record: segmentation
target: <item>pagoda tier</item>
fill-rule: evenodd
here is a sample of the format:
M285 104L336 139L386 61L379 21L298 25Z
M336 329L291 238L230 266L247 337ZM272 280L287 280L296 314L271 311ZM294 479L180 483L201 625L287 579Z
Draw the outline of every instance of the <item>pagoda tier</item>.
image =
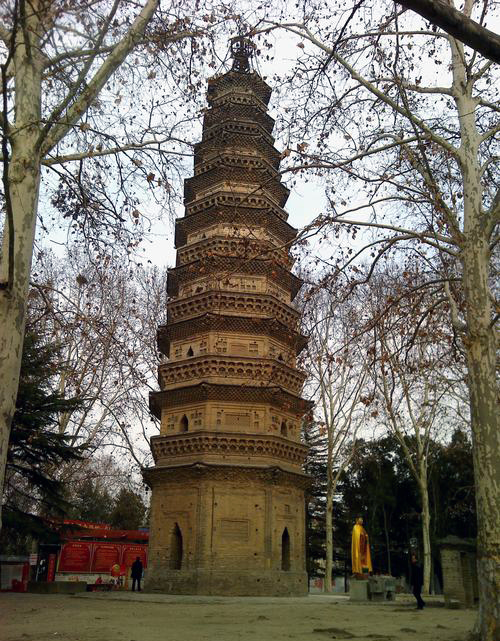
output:
M267 134L271 135L274 125L274 119L264 110L268 107L257 99L246 104L241 104L240 100L242 96L233 95L225 99L219 98L212 108L206 112L203 125L205 137L214 127L218 127L222 122L230 122L234 116L236 106L239 116L237 124L248 122L247 123L259 125Z
M233 289L233 280L242 276L255 276L253 284L250 279L246 285L241 285L241 288L247 286L250 291L256 291L257 283L264 283L268 289L274 284L282 291L287 293L287 302L292 302L302 285L302 280L276 262L261 259L249 260L239 256L210 256L202 260L196 261L168 270L167 293L172 297L181 296L188 296L187 292L199 293L209 288L216 290Z
M153 393L150 397L150 407L153 414L161 419L163 411L170 408L213 401L222 401L227 400L231 402L239 401L253 405L258 402L275 409L279 411L271 415L271 425L270 432L277 432L281 430L280 411L293 415L297 422L293 427L299 427L300 419L310 408L310 403L299 397L288 393L281 388L273 386L268 386L264 388L252 387L243 387L239 385L215 385L204 382L197 385ZM167 422L167 432L175 430L175 418ZM202 421L199 415L196 419L197 426L201 427Z
M229 125L222 129L214 130L211 138L194 146L194 153L195 171L198 171L199 166L214 160L224 153L236 152L239 148L242 162L250 157L258 158L261 163L265 162L277 171L281 160L281 154L273 147L274 139L270 136L259 126L241 128L237 130ZM221 140L225 146L221 148Z
M181 362L165 363L160 366L158 372L158 382L163 390L195 384L203 381L222 384L257 385L261 387L275 383L293 394L299 394L305 379L305 373L297 371L295 368L274 359L268 359L216 354L193 357Z
M243 193L232 190L224 190L219 188L218 190L199 199L186 204L186 216L190 216L206 209L214 205L232 207L233 210L240 207L245 208L263 209L268 210L276 215L286 221L288 217L284 210L264 194L254 191L250 193Z
M146 589L189 594L306 594L305 555L304 488L308 482L302 468L307 450L301 441L301 421L310 404L299 397L306 375L297 369L296 358L307 342L299 330L299 312L291 305L303 282L290 271L294 261L288 250L297 233L288 223L284 207L290 191L281 183L278 171L281 154L274 148L273 120L266 111L272 90L248 65L251 44L240 38L233 43L234 69L209 81L202 137L194 152L194 176L185 180L185 216L176 223L177 260L168 277L167 325L158 327L158 347L167 358L158 368L159 391L151 394L149 407L161 422L160 435L151 439L154 466L143 473L152 489L150 551Z
M267 161L251 155L244 156L229 152L223 153L219 152L218 156L198 166L196 175L185 181L184 197L186 206L193 201L203 197L207 193L213 193L214 189L228 189L246 193L261 192L268 196L282 208L285 204L289 195L289 191L279 180L279 174Z
M250 105L262 111L267 111L267 107L272 93L272 89L257 73L253 72L241 74L237 72L231 71L220 76L214 76L208 80L207 101L212 109L219 104L230 103L237 105ZM232 117L238 120L238 110L232 112Z
M278 264L286 269L292 268L293 260L284 247L277 248L270 240L255 239L251 239L247 237L240 238L236 235L231 238L221 234L220 236L212 236L180 249L177 253L177 267L198 260L204 260L213 256L221 257L234 256L238 258L253 259L259 259Z
M168 322L174 322L187 319L209 312L240 316L251 315L256 318L275 318L289 327L294 328L296 324L297 315L294 309L279 300L277 296L286 295L276 288L276 295L257 293L237 292L202 289L202 292L184 299L176 299L168 304Z
M263 352L270 357L286 361L299 353L307 345L307 338L301 334L291 329L275 318L244 318L237 316L209 313L176 323L174 322L158 328L158 345L160 352L169 358L181 357L183 352L187 352L196 338L201 335L207 346L213 344L213 349L208 348L206 352L223 353L222 340L227 345L227 340L234 340L234 335L248 334L252 336L259 336L264 334L267 338ZM171 355L170 346L173 342L177 345L175 349L176 353Z
M254 237L261 233L263 238L273 238L278 246L287 246L296 238L296 229L287 224L276 212L269 208L260 209L242 205L238 206L229 206L218 204L208 204L205 208L198 211L176 221L175 240L176 249L187 244L216 234L221 230L226 235L243 232ZM218 220L214 222L215 212Z

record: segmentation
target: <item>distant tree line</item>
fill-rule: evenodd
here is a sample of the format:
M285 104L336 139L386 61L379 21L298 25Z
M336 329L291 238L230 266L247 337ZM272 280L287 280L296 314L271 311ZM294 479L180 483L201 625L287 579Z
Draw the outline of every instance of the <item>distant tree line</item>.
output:
M350 573L350 549L352 528L356 517L361 515L370 538L374 572L404 577L408 571L408 552L421 537L421 515L419 505L418 488L397 440L392 435L373 440L358 439L354 445L354 456L340 478L334 503L334 574ZM431 514L431 538L433 554L433 573L441 580L438 541L448 535L469 538L476 537L476 515L471 441L463 431L456 430L448 443L432 442L429 451L429 495ZM323 570L321 561L324 557L326 489L326 473L320 438L311 443L306 471L313 477L307 504L307 542L308 570L310 575L322 576Z

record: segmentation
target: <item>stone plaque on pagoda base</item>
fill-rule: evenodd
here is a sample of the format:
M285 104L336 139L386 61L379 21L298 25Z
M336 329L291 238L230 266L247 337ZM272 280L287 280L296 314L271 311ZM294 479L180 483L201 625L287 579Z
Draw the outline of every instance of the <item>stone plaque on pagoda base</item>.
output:
M297 368L296 358L308 341L299 331L300 314L292 304L303 282L290 271L294 261L288 249L297 232L288 223L284 208L289 190L280 182L279 165L281 156L274 146L273 120L266 111L272 90L250 66L252 44L241 37L232 41L233 69L209 80L201 142L194 149L194 175L185 181L185 216L176 221L176 266L168 271L167 323L158 329L158 348L165 357L158 370L159 391L150 394L150 409L160 421L160 434L150 440L155 466L144 471L144 479L152 489L149 556L144 589L175 594L305 596L308 586L305 568L305 491L309 478L302 472L307 449L301 441L301 421L311 405L300 397L305 374Z

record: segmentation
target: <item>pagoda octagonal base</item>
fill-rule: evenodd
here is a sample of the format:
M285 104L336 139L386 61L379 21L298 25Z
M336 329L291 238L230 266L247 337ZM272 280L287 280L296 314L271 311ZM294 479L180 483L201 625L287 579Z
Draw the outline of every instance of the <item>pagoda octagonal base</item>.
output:
M154 572L146 577L145 590L151 592L157 592L169 594L192 595L241 596L306 596L308 589L308 580L306 572L274 571L221 571L199 570L184 571L171 569L157 565Z
M304 562L305 530L304 488L309 482L302 473L269 466L256 467L198 464L173 467L160 465L145 471L144 476L152 489L151 520L148 566L145 579L145 590L175 594L293 596L306 595L308 588Z

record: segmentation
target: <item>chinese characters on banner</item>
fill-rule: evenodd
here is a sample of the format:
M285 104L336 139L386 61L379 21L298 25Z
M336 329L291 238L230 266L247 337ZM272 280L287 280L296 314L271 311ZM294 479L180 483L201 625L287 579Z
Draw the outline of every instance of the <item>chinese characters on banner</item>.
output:
M90 567L92 552L92 544L85 542L73 542L69 543L65 543L62 547L59 560L58 571L81 573L84 572L90 572Z
M112 543L98 542L70 542L63 544L60 555L58 567L58 572L91 573L109 573L113 565L124 565L128 570L137 557L141 559L143 566L147 568L147 544Z
M48 582L52 582L55 580L56 558L56 554L49 554L48 560L47 579Z

